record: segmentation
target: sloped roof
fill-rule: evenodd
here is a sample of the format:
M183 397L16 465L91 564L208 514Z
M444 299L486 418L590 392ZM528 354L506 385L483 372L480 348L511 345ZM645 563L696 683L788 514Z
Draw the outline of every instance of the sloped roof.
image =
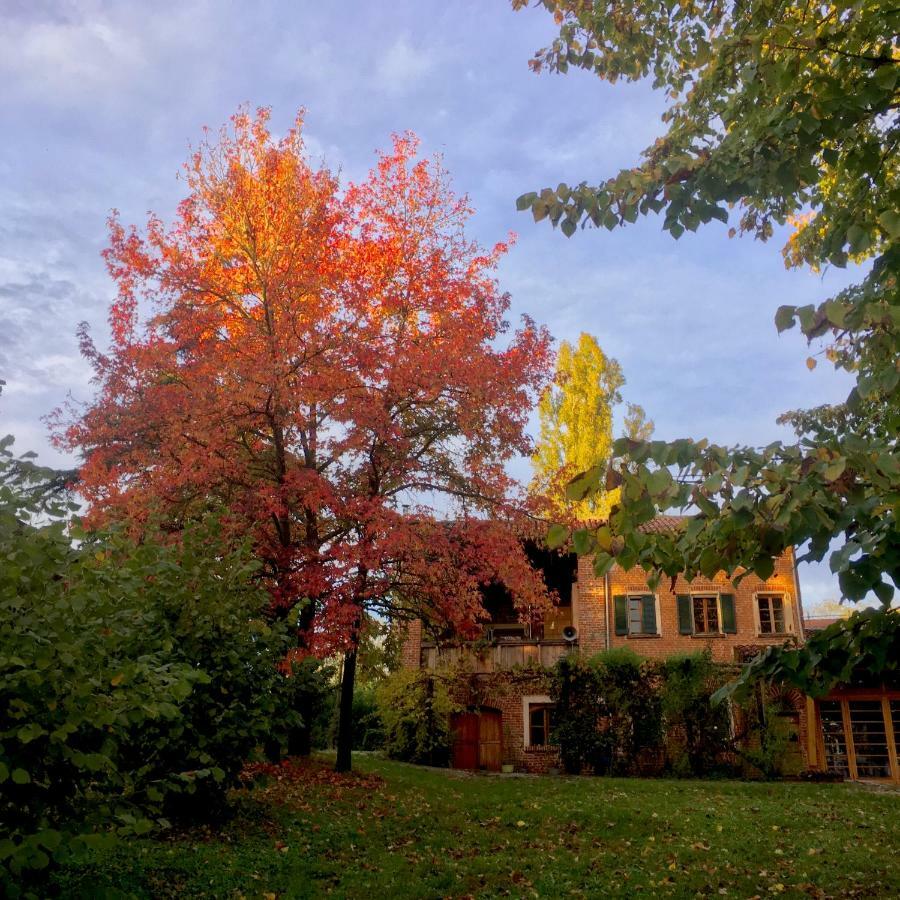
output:
M685 522L692 517L680 515L660 515L641 526L640 530L645 533L658 533L660 534L680 530Z
M804 620L804 626L806 631L819 631L841 620L842 617L832 616L826 617L806 617Z

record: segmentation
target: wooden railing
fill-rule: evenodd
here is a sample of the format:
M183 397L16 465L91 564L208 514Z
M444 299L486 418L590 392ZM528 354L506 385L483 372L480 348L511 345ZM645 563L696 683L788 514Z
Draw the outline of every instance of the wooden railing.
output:
M509 670L519 666L535 666L552 667L560 658L573 650L573 644L562 640L527 640L501 642L485 647L474 648L470 646L444 647L424 644L421 651L421 668L433 669L462 663L471 672L484 673Z

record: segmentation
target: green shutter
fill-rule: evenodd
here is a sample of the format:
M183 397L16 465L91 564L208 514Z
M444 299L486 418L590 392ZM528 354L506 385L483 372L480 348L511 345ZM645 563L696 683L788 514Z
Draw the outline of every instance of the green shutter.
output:
M722 630L726 633L737 634L734 594L721 594L720 598L722 625Z
M627 598L623 595L614 595L615 621L615 635L626 635L628 631L627 620Z
M679 632L682 634L693 634L693 621L691 599L690 595L677 595L678 618L679 624Z
M643 633L648 634L657 634L656 609L656 604L654 595L646 595L642 597L642 625Z

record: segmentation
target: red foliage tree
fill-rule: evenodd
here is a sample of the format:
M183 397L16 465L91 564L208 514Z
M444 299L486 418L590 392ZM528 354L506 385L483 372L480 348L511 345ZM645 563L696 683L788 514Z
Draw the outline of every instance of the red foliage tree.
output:
M397 136L365 180L342 189L330 171L312 169L304 157L301 121L279 142L268 131L268 110L253 115L241 110L214 143L207 138L184 168L188 190L171 228L152 216L143 235L112 216L106 260L119 291L110 313L112 347L99 353L82 326L82 350L94 367L97 397L89 406L56 415L55 438L64 448L83 452L79 489L89 502L88 522L126 521L137 530L150 517L162 517L173 528L215 504L235 535L251 534L277 609L297 609L301 646L320 654L345 652L339 767L349 767L349 717L359 625L364 612L401 617L422 616L462 632L473 632L482 616L479 585L500 577L524 616L549 601L509 526L524 509L518 487L504 469L509 458L531 450L523 426L550 369L549 335L527 318L512 335L505 319L509 298L499 290L494 272L506 244L486 251L464 233L471 210L465 198L455 197L438 162L419 159L414 135Z

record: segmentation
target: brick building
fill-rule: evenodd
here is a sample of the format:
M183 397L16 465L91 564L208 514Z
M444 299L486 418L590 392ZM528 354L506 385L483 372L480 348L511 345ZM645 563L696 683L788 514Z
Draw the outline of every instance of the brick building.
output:
M708 648L714 660L725 663L746 661L768 645L804 641L808 630L829 625L815 621L809 629L803 613L794 554L788 550L777 560L772 576L764 581L750 573L736 585L721 573L712 579L665 581L651 591L643 571L614 568L604 577L594 575L591 558L549 552L533 546L530 555L561 602L536 625L523 625L502 597L485 595L485 606L492 617L477 645L441 646L429 639L421 621L409 623L402 658L405 667L433 669L462 660L470 675L456 700L467 709L454 718L453 765L463 768L498 769L505 763L528 772L542 772L559 765L558 750L548 742L553 720L546 673L563 654L574 653L589 655L611 648L628 647L640 655L654 659ZM840 689L816 702L793 691L792 727L796 736L797 768L830 770L846 777L900 783L900 689L884 684ZM675 517L663 517L652 523L655 528L678 528Z
M742 662L766 646L804 638L804 621L793 552L789 551L777 560L773 575L765 581L748 574L736 586L721 573L716 578L667 581L651 592L643 570L624 571L616 567L604 577L595 576L591 559L533 548L532 561L543 570L548 585L559 595L559 603L536 627L519 623L511 606L484 598L491 620L477 649L465 646L440 646L429 639L420 621L409 625L402 657L404 666L434 669L463 659L471 675L466 695L458 698L469 710L456 716L453 760L458 767L497 769L505 762L525 771L539 772L558 765L558 752L549 742L553 711L543 671L568 652L589 655L608 649L626 646L642 656L656 658L708 649L716 662ZM797 729L804 733L808 709L802 703L797 715ZM654 527L678 527L674 516L655 521Z

